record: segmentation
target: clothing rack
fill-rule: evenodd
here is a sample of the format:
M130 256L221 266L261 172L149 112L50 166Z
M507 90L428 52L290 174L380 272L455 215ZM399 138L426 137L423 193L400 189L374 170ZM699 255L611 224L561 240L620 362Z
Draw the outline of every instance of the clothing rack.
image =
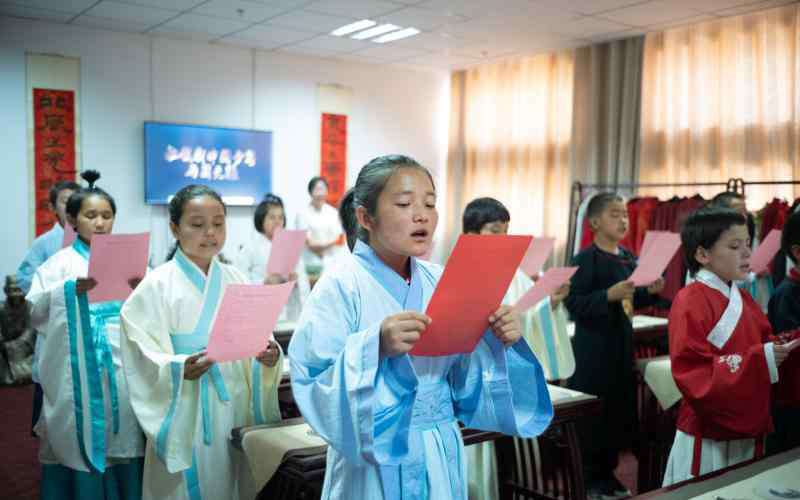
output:
M578 211L586 190L611 191L616 192L623 190L634 192L640 188L671 188L694 187L718 187L723 188L727 191L745 194L745 185L767 184L771 181L759 181L746 183L742 178L732 178L725 182L666 183L638 183L588 184L577 181L573 183L570 196L570 211L565 259L565 265L569 265L573 255L572 250L574 246ZM800 184L800 181L774 181L777 183Z
M587 190L600 190L616 192L622 190L633 192L640 188L669 188L692 187L724 187L726 191L734 192L746 195L746 186L783 185L800 185L800 180L752 181L747 181L742 178L731 178L726 182L671 183L627 183L605 184L586 184L577 181L573 183L570 196L570 215L568 228L567 249L565 253L565 264L568 265L572 257L572 249L574 248L578 209Z

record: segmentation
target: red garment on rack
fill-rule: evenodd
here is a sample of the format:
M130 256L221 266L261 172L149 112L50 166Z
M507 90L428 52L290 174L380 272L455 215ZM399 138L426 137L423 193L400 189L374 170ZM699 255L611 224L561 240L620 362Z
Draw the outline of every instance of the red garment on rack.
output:
M640 253L646 232L651 228L652 215L654 210L660 203L656 197L639 198L636 204L635 218L630 217L631 227L629 231L632 241L632 245L631 250L638 256Z
M594 234L591 228L589 218L588 216L584 218L583 223L582 236L580 246L580 250L582 251L589 247L593 242L594 238Z
M767 236L772 229L782 229L789 214L790 207L787 201L775 198L772 201L768 202L761 212L762 216L762 221L761 230L759 234L762 240Z

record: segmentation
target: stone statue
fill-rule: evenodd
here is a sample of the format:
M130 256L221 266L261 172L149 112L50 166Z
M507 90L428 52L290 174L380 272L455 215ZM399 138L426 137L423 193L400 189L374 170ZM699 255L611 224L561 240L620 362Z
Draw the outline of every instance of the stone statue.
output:
M0 304L0 385L26 384L31 382L32 364L36 332L30 325L30 308L21 289L17 284L15 276L10 275L6 277L4 291L7 299Z

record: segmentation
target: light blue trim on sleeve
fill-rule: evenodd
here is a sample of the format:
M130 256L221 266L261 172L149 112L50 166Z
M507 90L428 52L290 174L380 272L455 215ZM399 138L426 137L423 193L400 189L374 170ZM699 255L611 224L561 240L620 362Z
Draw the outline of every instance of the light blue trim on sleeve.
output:
M156 436L156 452L161 461L166 463L167 440L169 434L179 398L182 379L181 363L173 362L169 364L172 382L172 398L168 410Z
M84 353L84 359L88 381L88 390L90 398L91 429L92 437L92 448L90 456L90 460L95 468L101 472L105 472L105 403L96 346L90 318L88 297L87 293L77 294L78 305L81 324Z
M254 420L256 425L261 425L267 423L263 415L261 405L262 401L261 396L261 377L262 373L261 364L257 359L251 360L252 366L251 372L253 381L252 396L252 403L254 415Z
M77 326L77 315L75 306L76 296L75 288L76 284L75 280L69 280L64 283L64 289L69 343L71 375L72 377L74 414L78 442L81 453L86 464L91 468L91 464L86 449L83 431L83 400L78 351Z

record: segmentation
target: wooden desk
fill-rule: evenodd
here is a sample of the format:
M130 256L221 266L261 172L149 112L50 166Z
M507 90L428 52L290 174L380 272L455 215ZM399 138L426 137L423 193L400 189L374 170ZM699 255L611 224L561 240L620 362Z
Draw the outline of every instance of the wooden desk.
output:
M775 468L793 461L800 460L800 447L780 454L757 460L752 460L689 480L633 497L638 500L650 499L667 500L683 500L705 494L746 479L750 478L768 470Z
M582 469L574 422L578 418L598 414L601 408L601 401L596 397L549 385L554 407L554 418L549 432L557 436L562 448L566 448L568 461L550 468L567 473L570 484L575 485L570 491L576 493L568 498L584 499ZM289 500L298 499L311 500L320 498L325 469L327 446L323 446L290 451L286 454L285 459L275 474L258 495L258 499L278 499ZM508 463L509 459L514 460L514 453L507 453L500 443L505 440L515 447L515 440L499 433L469 429L462 429L462 435L466 446L488 441L498 440L497 454L498 466L502 462L515 470L519 469L516 463ZM304 422L302 418L294 418L273 424L234 429L231 436L232 445L242 450L241 444L244 433L285 425L293 425ZM514 477L509 470L508 477L502 476L503 482L513 481ZM535 474L537 470L537 463L524 464L531 468ZM517 439L517 443L535 440Z

